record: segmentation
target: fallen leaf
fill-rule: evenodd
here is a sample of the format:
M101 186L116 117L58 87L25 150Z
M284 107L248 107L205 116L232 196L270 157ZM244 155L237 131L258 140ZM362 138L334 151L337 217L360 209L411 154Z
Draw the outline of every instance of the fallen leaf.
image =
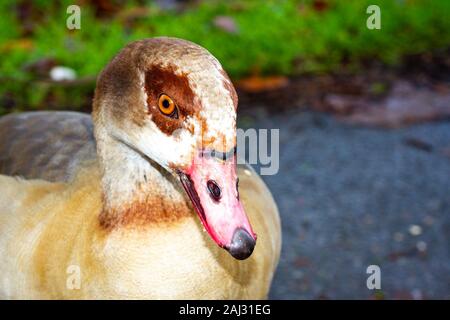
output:
M241 89L248 92L256 93L264 91L269 91L279 89L288 85L289 81L287 77L281 76L271 76L263 77L255 75L247 78L242 79L238 81L237 86Z
M33 48L33 42L31 39L25 38L21 38L23 39L19 39L11 40L6 42L2 45L0 47L0 51L6 51L18 49L27 50L29 50Z

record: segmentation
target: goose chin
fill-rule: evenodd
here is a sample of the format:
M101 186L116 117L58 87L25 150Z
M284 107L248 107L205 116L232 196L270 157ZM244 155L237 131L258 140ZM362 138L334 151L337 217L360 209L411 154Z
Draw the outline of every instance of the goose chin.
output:
M194 161L194 164L187 170L178 170L178 175L183 186L187 194L205 229L217 245L225 249L235 258L241 260L248 258L253 252L256 242L256 235L253 231L243 207L239 199L237 188L236 164L235 157L226 161L220 161L214 158L210 158L199 155Z

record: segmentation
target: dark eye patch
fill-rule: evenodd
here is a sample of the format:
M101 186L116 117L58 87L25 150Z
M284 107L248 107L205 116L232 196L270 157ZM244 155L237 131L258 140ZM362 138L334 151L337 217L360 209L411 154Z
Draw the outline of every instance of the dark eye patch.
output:
M182 127L184 119L188 116L193 115L199 110L201 106L197 100L188 79L187 75L177 72L176 66L161 66L155 65L148 69L145 74L145 88L147 95L147 103L148 113L152 115L152 121L157 125L160 130L170 136L176 130ZM167 94L172 100L176 102L176 112L171 116L163 114L159 109L158 100L161 93ZM167 102L163 102L164 104L168 106Z

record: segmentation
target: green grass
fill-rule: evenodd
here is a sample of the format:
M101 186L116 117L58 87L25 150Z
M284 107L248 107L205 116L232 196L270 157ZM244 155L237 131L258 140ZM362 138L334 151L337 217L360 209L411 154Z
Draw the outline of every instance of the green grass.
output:
M66 29L66 7L74 1L61 1L48 7L47 1L36 1L32 7L37 16L32 34L26 36L32 44L31 48L24 48L13 44L24 37L22 25L17 16L11 13L16 6L14 1L1 1L0 10L0 101L6 97L13 101L12 109L37 108L51 96L55 104L66 104L61 107L76 107L86 102L82 96L92 91L92 84L82 88L52 88L45 85L36 85L31 74L23 68L26 64L53 56L59 64L73 68L80 77L95 76L125 43L138 39L162 35L184 38L195 42L205 47L215 55L234 79L254 73L291 75L340 71L345 60L347 69L363 72L361 62L375 59L389 65L397 65L405 55L450 48L450 1L403 0L327 1L328 7L323 11L315 10L312 1L259 1L217 1L203 2L180 13L161 10L153 4L149 4L149 14L137 20L130 28L117 18L99 20L94 17L91 8L82 5L81 30L71 31ZM369 4L377 4L381 7L382 30L367 30L366 25L366 9ZM218 15L232 16L238 27L238 34L228 33L215 27L212 21ZM0 114L6 109L0 105ZM131 1L126 7L134 7Z

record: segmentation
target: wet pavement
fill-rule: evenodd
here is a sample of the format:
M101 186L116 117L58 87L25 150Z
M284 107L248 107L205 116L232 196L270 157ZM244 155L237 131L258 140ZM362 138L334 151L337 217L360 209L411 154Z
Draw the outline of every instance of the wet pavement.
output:
M401 129L378 129L358 127L343 123L328 115L308 112L292 111L271 115L262 108L240 114L239 126L245 128L280 128L280 169L277 175L263 177L274 195L280 210L283 232L283 245L280 263L270 293L270 299L337 299L341 298L360 299L382 298L387 299L409 299L450 298L450 122L439 122L417 125ZM369 265L378 265L381 270L381 290L369 290L366 285L367 276L366 270Z

